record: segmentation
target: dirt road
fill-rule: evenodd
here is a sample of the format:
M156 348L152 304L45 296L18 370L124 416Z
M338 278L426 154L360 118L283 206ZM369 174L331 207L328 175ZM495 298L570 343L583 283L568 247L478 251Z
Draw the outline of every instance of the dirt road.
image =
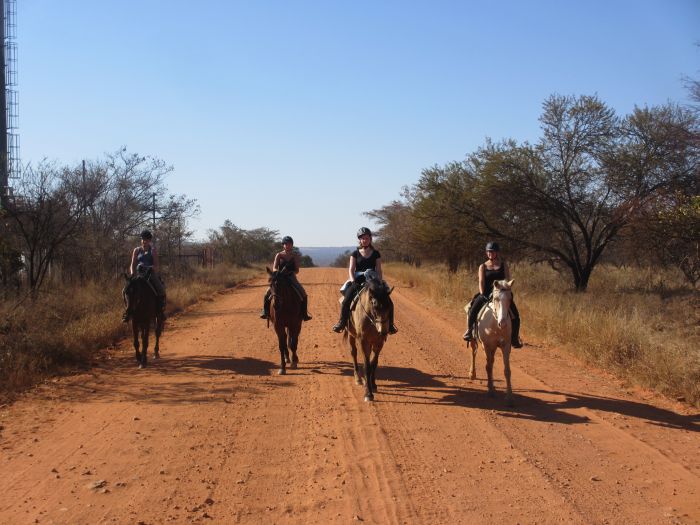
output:
M472 523L700 523L700 418L650 394L627 391L611 378L583 367L556 350L531 343L512 357L515 407L506 409L503 398L502 363L496 360L498 397L486 398L483 354L478 356L478 380L467 380L468 363L461 315L436 312L416 291L398 286L393 294L400 333L389 339L380 358L376 402L363 402L363 388L354 385L348 352L340 336L329 331L338 314L337 288L344 278L342 269L308 269L299 275L309 294L313 320L303 326L300 348L301 367L285 376L277 376L278 353L275 335L258 316L265 284L261 279L220 295L169 322L162 344L162 359L139 372L126 344L91 372L54 381L0 411L0 523L134 523L300 523L447 524Z

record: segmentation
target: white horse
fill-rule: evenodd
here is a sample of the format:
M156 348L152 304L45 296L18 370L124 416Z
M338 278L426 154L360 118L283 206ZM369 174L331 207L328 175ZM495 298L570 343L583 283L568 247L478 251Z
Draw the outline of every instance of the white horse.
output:
M503 280L494 282L491 299L481 311L477 317L476 335L469 344L472 351L472 356L470 372L470 379L476 379L475 363L476 365L477 341L480 342L485 352L487 361L486 366L488 381L488 397L495 397L495 389L493 385L493 368L496 349L501 347L504 364L504 373L507 385L506 400L508 406L512 406L513 402L511 383L511 373L509 360L511 348L511 337L512 325L509 313L512 297L512 286L513 280L508 281Z

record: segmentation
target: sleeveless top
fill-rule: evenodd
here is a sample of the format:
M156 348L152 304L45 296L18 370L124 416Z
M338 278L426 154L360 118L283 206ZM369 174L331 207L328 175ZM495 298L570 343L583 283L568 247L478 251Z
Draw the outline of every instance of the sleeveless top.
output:
M381 256L379 252L375 249L373 249L372 253L366 258L361 255L359 249L356 249L350 256L355 257L356 261L356 272L363 272L369 269L376 270L376 262Z
M278 265L280 269L284 266L286 266L287 270L291 272L295 272L297 268L296 267L296 256L292 255L289 259L284 259L281 255L279 258Z
M498 280L502 280L505 279L505 263L503 262L498 270L490 270L485 266L484 268L485 272L485 296L490 296L492 292L493 288L493 283Z
M139 247L138 250L137 260L139 265L141 265L146 268L154 266L154 260L152 252L152 248L147 251L144 251L143 247Z

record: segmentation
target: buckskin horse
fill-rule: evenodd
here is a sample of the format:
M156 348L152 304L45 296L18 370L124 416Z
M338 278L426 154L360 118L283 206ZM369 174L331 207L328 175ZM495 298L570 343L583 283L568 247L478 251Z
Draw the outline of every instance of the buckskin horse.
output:
M288 271L284 269L273 271L266 267L269 278L271 294L270 320L273 325L278 338L281 362L278 374L282 375L286 374L286 364L290 364L290 368L296 369L298 362L297 349L299 336L301 331L303 311L302 306L302 299L294 288L290 280ZM289 349L292 353L290 362Z
M155 321L155 335L154 358L159 358L159 341L163 328L163 320L160 314L156 292L148 282L151 269L144 274L138 272L130 277L126 275L127 284L124 290L124 294L131 316L133 339L133 344L135 351L135 356L140 369L147 367L147 352L149 341L150 326ZM141 339L141 349L139 349L139 335Z
M495 281L490 301L483 307L477 317L476 335L469 344L472 351L470 373L470 379L476 379L475 363L476 365L477 341L481 343L486 355L486 366L489 397L495 397L495 389L493 383L493 368L496 349L500 347L502 351L504 366L504 373L507 388L506 395L506 404L512 407L513 401L511 382L511 373L509 360L511 348L511 337L512 325L509 313L512 297L512 286L513 280L507 281L506 280Z
M361 384L364 376L365 392L364 401L374 401L374 394L377 390L376 381L376 371L380 353L389 333L390 313L391 304L389 298L391 291L384 282L376 278L369 278L359 293L344 334L344 339L349 340L353 362L355 382L359 385ZM357 350L358 342L364 356L364 375L360 371L357 360Z

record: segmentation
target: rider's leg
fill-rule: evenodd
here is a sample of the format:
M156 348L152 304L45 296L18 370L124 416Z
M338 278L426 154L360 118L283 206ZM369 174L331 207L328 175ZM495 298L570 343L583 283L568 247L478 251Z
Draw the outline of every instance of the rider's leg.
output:
M391 334L395 334L399 331L395 325L394 320L394 304L390 297L389 296L390 308L390 322L389 333Z
M292 284L298 291L302 298L302 317L303 321L308 321L313 318L308 314L308 297L304 288L301 284L297 279L294 274L291 279Z
M521 341L519 336L520 326L520 322L521 322L518 310L514 302L511 302L510 312L512 320L512 327L511 346L514 348L522 348L523 345Z
M487 298L480 294L478 294L472 299L470 308L468 314L468 327L467 331L463 334L463 339L470 342L473 338L473 330L476 323L476 319L480 310L487 301Z
M262 312L260 316L260 318L264 319L268 319L269 317L270 309L271 293L271 289L270 291L269 287L265 294L264 299L264 303Z
M164 321L165 317L166 294L164 285L159 275L155 274L151 274L150 281L152 285L156 292L158 304L159 311L162 318Z
M339 333L344 330L350 315L350 304L359 286L357 283L354 283L346 289L341 307L341 312L339 321L332 328L333 331Z
M130 319L130 307L127 294L125 293L128 285L123 288L122 293L123 298L125 306L125 310L122 317L122 321L127 323Z

